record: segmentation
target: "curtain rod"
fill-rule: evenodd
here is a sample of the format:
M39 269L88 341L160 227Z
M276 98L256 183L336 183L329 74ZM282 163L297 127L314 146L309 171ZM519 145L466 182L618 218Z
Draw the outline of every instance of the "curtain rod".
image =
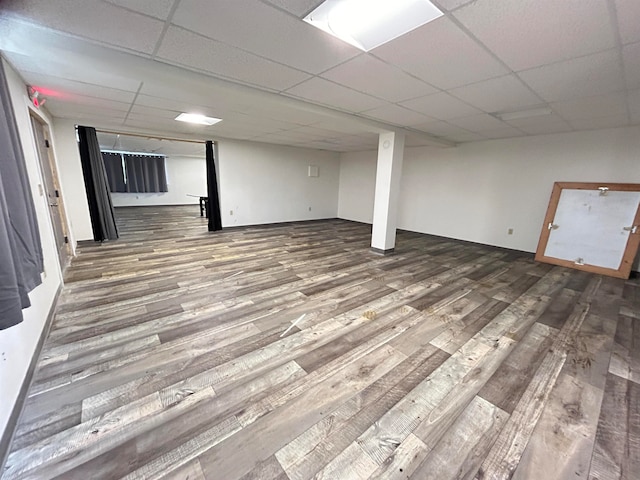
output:
M97 134L98 133L112 134L119 135L123 135L143 138L152 139L163 140L184 142L189 143L204 144L207 142L203 141L167 137L155 135L146 134L139 134L126 132L107 130L100 129L96 129ZM214 144L218 142L213 141Z
M150 156L167 157L167 155L163 154L154 153L140 152L136 152L120 150L108 149L100 149L101 152L122 155L146 156Z

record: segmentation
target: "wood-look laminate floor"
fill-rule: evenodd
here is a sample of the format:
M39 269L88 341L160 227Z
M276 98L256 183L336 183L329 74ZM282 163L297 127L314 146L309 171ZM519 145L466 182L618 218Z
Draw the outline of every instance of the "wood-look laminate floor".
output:
M370 226L336 220L247 228L209 234L195 207L118 209L121 240L82 248L67 273L66 285L15 436L3 479L29 478L100 479L348 479L640 479L640 281L623 281L537 263L528 255L406 232L399 233L396 255L383 257L369 252Z

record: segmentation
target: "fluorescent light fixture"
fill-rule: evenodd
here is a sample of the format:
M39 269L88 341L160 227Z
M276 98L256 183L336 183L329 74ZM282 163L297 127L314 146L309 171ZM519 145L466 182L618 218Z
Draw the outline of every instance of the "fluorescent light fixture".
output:
M210 126L222 121L222 119L211 117L209 117L199 114L180 113L175 119L175 120L183 122L191 123Z
M539 107L539 108L501 113L496 113L493 115L504 121L518 119L534 117L548 115L553 113L552 109L548 107Z
M304 21L340 39L365 51L369 51L437 18L444 14L428 0L327 0L305 17Z

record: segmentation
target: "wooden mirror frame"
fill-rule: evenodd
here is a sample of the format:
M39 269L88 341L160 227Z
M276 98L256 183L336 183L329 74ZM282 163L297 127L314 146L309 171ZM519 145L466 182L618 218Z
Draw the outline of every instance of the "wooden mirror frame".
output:
M581 265L572 261L551 257L544 256L551 231L547 226L554 221L561 194L563 189L584 190L598 190L603 187L611 191L627 191L640 192L640 184L610 183L555 182L544 221L535 257L536 261L582 270L593 273L611 276L619 278L628 278L640 244L640 229L630 233L619 269L606 268L587 264ZM640 206L636 212L633 225L640 226Z

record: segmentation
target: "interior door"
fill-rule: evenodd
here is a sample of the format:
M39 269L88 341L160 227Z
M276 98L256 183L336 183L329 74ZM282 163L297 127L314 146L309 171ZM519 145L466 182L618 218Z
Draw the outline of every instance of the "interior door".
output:
M32 114L31 116L32 125L43 179L43 188L49 207L59 259L63 270L66 266L70 256L65 215L64 214L63 200L60 193L59 182L55 165L52 149L51 139L47 125L42 122Z
M536 255L537 260L617 277L627 278L637 251L640 238L640 185L622 184L557 183L554 188Z

